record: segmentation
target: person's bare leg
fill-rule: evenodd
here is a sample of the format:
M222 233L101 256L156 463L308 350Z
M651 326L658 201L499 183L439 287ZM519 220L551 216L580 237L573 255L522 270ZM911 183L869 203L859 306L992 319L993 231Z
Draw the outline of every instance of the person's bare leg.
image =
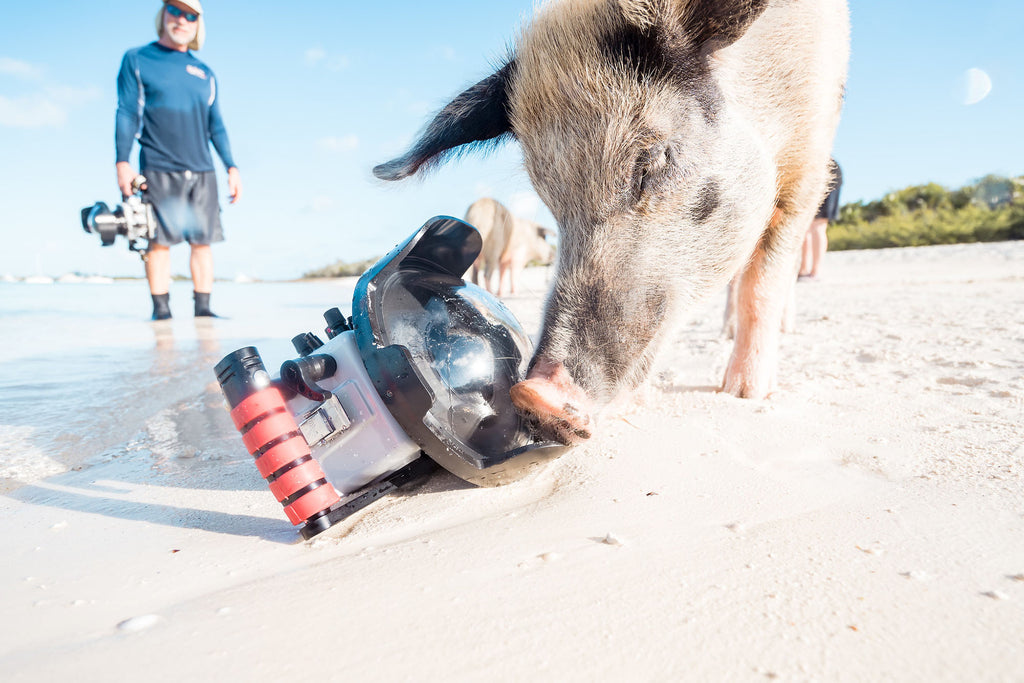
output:
M813 266L813 225L809 226L802 245L801 252L801 261L797 276L809 276Z
M817 277L828 245L827 234L828 220L823 218L816 218L812 223L809 233L812 245L812 260L809 275L812 277Z
M161 245L151 244L146 256L145 265L146 275L150 290L153 303L152 320L168 320L171 316L169 303L170 266L169 247Z
M210 245L191 245L190 268L194 287L194 291L207 294L211 292L214 278L212 250Z
M146 275L152 295L162 295L168 293L170 281L170 262L169 247L161 245L151 244L145 262Z

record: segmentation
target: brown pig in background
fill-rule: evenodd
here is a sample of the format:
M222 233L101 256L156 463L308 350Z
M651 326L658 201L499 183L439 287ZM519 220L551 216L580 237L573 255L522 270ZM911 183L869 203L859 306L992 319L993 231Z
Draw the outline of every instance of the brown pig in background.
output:
M516 294L518 275L529 262L535 261L545 265L550 264L554 255L554 249L547 241L548 229L536 223L514 215L510 210L493 198L485 197L474 202L467 211L465 221L477 228L483 240L481 252L473 265L473 280L475 284L482 284L489 292L502 296L507 293Z
M764 398L774 386L782 312L793 281L803 236L826 189L828 161L840 109L848 55L848 11L844 0L563 0L544 4L518 38L512 55L497 72L463 92L437 114L408 153L373 170L380 179L399 180L437 162L461 146L513 138L520 143L529 177L558 223L560 252L539 341L527 379L511 390L517 408L536 419L544 435L569 444L591 436L594 412L643 380L675 313L723 287L735 275L736 343L724 377L724 390L740 397Z

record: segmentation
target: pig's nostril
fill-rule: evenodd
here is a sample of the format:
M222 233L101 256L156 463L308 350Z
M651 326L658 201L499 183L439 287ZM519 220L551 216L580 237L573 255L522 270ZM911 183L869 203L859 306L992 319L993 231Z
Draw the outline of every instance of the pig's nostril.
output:
M591 437L591 417L586 407L586 397L580 389L574 385L560 364L557 372L540 377L532 377L512 387L511 391L513 402L522 416L531 424L542 437L566 444L578 443ZM557 381L552 381L551 374L557 375Z
M530 426L536 428L541 424L541 418L533 411L519 407L518 412Z

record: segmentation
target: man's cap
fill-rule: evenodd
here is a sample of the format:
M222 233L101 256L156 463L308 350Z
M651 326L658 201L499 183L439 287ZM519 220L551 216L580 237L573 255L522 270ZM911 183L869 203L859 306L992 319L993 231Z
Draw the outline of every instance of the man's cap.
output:
M199 16L196 37L188 45L189 50L200 50L205 40L205 26L201 2L200 0L175 0L175 4L180 5L187 8ZM163 26L164 6L168 5L170 0L163 0L161 7L156 19L156 26L158 38L162 34Z
M202 15L202 8L200 0L176 0L176 3L192 10L195 14ZM164 0L164 4L168 4L169 0Z

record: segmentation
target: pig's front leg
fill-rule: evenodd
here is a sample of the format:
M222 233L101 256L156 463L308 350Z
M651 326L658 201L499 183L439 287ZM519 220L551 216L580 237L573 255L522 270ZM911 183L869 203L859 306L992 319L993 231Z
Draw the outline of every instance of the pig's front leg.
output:
M721 336L730 340L735 339L737 323L736 306L738 292L739 274L729 282ZM795 330L796 310L795 285L797 268L795 268L784 307L780 329L784 333L791 333Z
M759 247L743 271L734 278L730 294L734 323L735 345L724 377L723 390L738 397L762 399L775 389L778 360L778 350L784 314L796 274L791 266L795 257L790 258L788 245L784 252L771 255L763 247Z
M727 289L726 305L723 320L723 325L721 335L725 338L731 340L735 338L736 334L737 319L736 308L738 284L740 276L738 273L730 282Z

